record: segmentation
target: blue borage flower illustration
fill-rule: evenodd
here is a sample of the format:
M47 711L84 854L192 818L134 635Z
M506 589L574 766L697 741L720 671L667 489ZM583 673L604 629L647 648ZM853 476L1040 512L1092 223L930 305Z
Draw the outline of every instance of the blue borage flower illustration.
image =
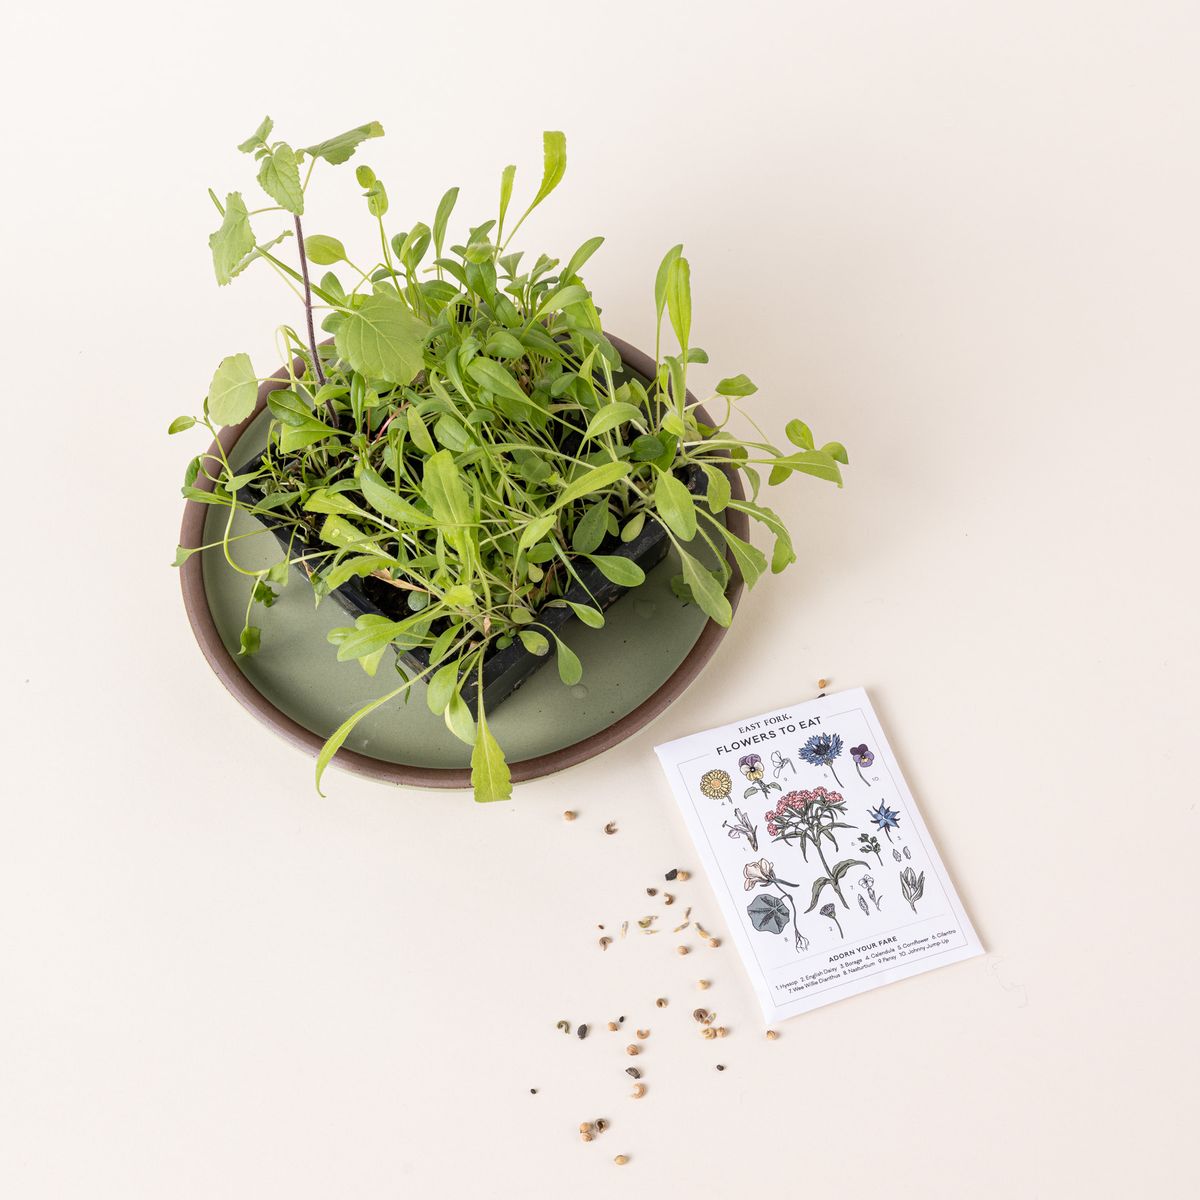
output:
M771 789L782 791L781 785L775 782L766 782L763 778L765 771L762 758L757 754L747 754L738 759L738 766L740 771L751 784L744 792L744 797L748 798L757 792L761 792L764 796L768 796Z
M881 802L876 809L868 809L868 814L878 830L884 832L891 843L891 830L899 827L899 813L887 807L885 803Z
M746 864L743 870L745 891L754 891L757 887L765 890L748 905L747 912L755 929L761 932L782 933L790 918L793 924L794 942L797 952L802 952L808 948L809 942L800 931L795 903L789 889L796 888L800 885L777 878L773 862L764 858ZM778 896L765 891L768 887L776 889Z
M828 767L839 788L841 783L833 766L833 761L841 755L843 743L838 733L822 733L811 736L798 752L801 759L811 765Z
M861 745L850 748L849 752L860 778L867 786L871 786L870 782L863 773L863 767L869 768L873 763L875 757L866 744Z

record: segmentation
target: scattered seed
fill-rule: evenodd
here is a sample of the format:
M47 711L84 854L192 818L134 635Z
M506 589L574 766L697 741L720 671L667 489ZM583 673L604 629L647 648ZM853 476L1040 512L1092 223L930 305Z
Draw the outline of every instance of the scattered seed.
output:
M687 881L690 877L690 872L681 868L676 874L677 881Z
M587 1037L589 1026L586 1024L580 1024L577 1029L577 1037L581 1040Z
M637 925L642 929L647 929L657 917L651 915L638 920Z
M716 1071L724 1071L725 1067L723 1064L716 1064Z
M537 1094L538 1090L537 1088L530 1088L530 1094L536 1095Z
M609 1021L607 1024L607 1029L610 1031L617 1031L619 1027L618 1023L614 1021Z
M716 1030L710 1026L707 1026L701 1030L702 1036L707 1040L711 1040L717 1037Z
M602 1133L609 1127L609 1123L606 1119L600 1118L595 1121L595 1128L598 1133Z
M646 890L646 894L651 897L655 896L657 893L657 889L649 886Z
M621 1166L627 1164L629 1160L628 1156L619 1153L613 1160L616 1165Z
M710 981L706 979L701 979L697 981L697 987L701 990L707 990L710 986Z
M690 951L688 946L684 945L679 945L676 949L677 954L684 955L688 954Z
M565 1020L561 1020L556 1023L556 1028L567 1034L571 1033L571 1027L569 1022Z
M668 1004L668 1000L664 997L660 997L655 1000L655 1006L658 1008L665 1008Z
M674 881L678 876L678 869L673 869L666 873L664 877L667 882Z
M685 910L684 916L686 920L690 917L692 911L692 907L688 906Z
M636 1031L636 1035L639 1040L646 1040L650 1035L650 1030L646 1029L640 1029Z
M571 810L565 810L562 815L564 820L569 822L575 820L577 814Z
M721 1027L717 1027L716 1032L718 1037L723 1038L728 1035L728 1029L722 1026Z
M706 940L712 936L697 920L696 925L697 935Z
M626 1074L635 1079L639 1079L641 1076L640 1070L636 1067L630 1067L625 1069Z
M634 1087L631 1093L631 1098L640 1099L646 1094L646 1085L639 1082Z
M721 944L720 939L713 937L708 940L708 945L713 948L718 948Z
M615 821L609 821L604 827L604 833L611 835L617 833L617 826Z
M817 685L819 689L825 689L828 685L828 680L822 678L817 681Z
M598 941L602 950L607 950L613 939L607 936L603 936Z
M685 920L683 923L675 927L672 932L678 933L689 927L691 922Z
M592 1132L587 1130L585 1130L580 1133L580 1140L585 1143L588 1143L594 1140L594 1136Z
M708 1016L708 1011L703 1008L699 1007L694 1010L692 1015L694 1020L698 1022L703 1022Z
M765 1036L767 1040L772 1041L777 1040L779 1036L778 1030L770 1029L766 1031Z
M626 1050L627 1055L634 1056L638 1055L640 1051L639 1047L635 1044L628 1044Z
M623 1024L626 1018L622 1015L623 1016L619 1016L618 1021L621 1024Z
M582 1122L579 1127L579 1131L583 1133L593 1132L593 1124L590 1122Z
M673 904L675 899L674 895L668 893L664 893L664 904L669 905Z
M629 924L628 921L623 921L621 927L621 931L620 935L624 939L627 933Z

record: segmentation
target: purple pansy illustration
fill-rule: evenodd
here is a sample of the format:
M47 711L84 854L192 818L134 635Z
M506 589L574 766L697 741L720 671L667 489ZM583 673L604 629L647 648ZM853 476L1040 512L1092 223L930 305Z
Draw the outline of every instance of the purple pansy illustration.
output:
M769 796L770 789L781 790L781 785L775 782L764 781L765 769L760 755L751 753L743 756L738 761L738 768L750 784L744 792L744 797L748 798L759 792L765 796Z
M863 767L869 768L873 764L875 756L865 743L850 748L850 755L860 777L867 786L872 786L863 773Z

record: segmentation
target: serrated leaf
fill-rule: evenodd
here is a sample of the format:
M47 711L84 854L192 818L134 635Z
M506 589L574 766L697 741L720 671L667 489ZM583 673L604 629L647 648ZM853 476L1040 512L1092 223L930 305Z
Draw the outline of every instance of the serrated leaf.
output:
M305 148L304 152L314 157L321 158L334 165L348 161L362 141L384 135L384 129L379 122L373 121Z
M237 424L249 417L253 411L257 399L258 381L249 356L243 352L225 358L221 361L211 381L206 404L209 416L216 424L224 426Z
M335 339L338 352L357 371L368 377L402 385L412 382L423 366L423 347L431 332L430 326L412 313L397 295L378 294L367 297L360 307L348 310L338 328Z
M267 194L286 210L296 215L303 215L304 199L297 161L291 146L281 142L272 147L261 160L257 178L260 185Z
M238 150L244 153L250 153L265 142L273 128L273 120L267 115L254 133L247 139L238 145Z
M229 283L239 271L246 257L254 250L255 240L250 224L247 209L240 193L232 192L226 195L223 219L220 228L209 236L209 244L212 255L214 270L218 284L223 286Z

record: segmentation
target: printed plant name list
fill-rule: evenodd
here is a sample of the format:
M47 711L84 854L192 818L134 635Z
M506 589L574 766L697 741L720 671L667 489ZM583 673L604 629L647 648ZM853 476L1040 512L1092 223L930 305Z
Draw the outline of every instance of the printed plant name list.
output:
M984 952L953 888L865 692L857 688L674 741L656 749L769 1022Z

